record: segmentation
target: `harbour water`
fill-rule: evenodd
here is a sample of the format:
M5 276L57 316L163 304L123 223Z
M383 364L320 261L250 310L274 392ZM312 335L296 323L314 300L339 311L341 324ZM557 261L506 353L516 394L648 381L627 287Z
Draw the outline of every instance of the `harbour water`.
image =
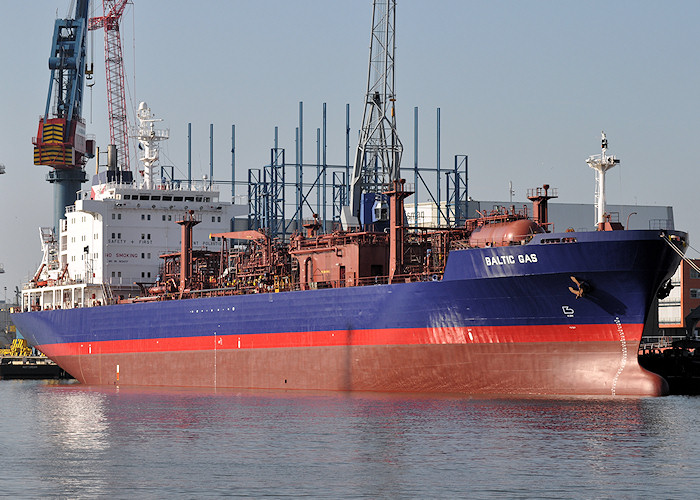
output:
M295 497L340 498L695 498L700 488L698 417L700 413L700 398L676 396L661 398L536 398L524 399L407 395L109 388L37 381L0 381L0 420L3 426L2 457L3 494L11 497L122 498Z

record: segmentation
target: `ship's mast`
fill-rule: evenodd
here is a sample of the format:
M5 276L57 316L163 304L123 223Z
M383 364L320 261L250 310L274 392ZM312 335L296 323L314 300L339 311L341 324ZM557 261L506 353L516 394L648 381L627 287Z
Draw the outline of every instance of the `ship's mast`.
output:
M351 183L350 214L351 218L359 218L361 209L361 194L366 193L382 193L392 188L393 181L398 180L400 163L403 149L396 130L394 61L395 57L395 16L396 4L395 0L374 0L367 89L362 127L358 144Z
M605 172L621 162L614 156L607 156L608 143L605 132L602 132L602 137L601 146L602 150L600 155L594 155L589 157L585 162L596 171L596 192L595 196L596 218L596 225L598 230L603 230L605 222L606 212L605 187Z
M156 171L159 164L159 141L164 140L169 138L169 130L158 130L154 128L154 123L163 119L156 119L145 102L141 102L137 114L137 118L139 121L139 126L130 134L139 141L140 147L143 151L143 156L139 159L143 164L143 182L142 187L146 189L151 189L156 187Z

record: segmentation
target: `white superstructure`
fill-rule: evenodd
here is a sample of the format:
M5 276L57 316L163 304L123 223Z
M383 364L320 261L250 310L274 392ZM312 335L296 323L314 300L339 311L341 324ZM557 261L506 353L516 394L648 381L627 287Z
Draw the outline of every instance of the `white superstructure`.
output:
M84 197L67 210L66 219L62 220L60 242L60 264L62 269L67 264L69 275L75 279L113 285L130 285L136 282L155 282L161 254L180 250L180 227L175 222L189 210L194 210L196 215L202 222L194 228L193 241L194 248L218 250L219 244L208 239L210 233L229 229L233 212L231 203L219 202L219 192L212 190L143 189L116 183L106 183L93 186L90 193L82 193Z
M167 138L167 134L154 130L151 111L142 103L138 116L145 118L145 136L136 136L143 145L144 180L138 185L134 182L123 182L123 173L114 171L99 172L94 178L91 188L79 192L77 201L66 209L65 218L61 220L59 237L55 238L52 230L42 228L43 262L32 282L25 286L22 303L25 309L36 308L44 309L78 307L108 303L117 295L139 294L139 284L148 285L156 282L161 264L160 254L180 251L181 228L177 223L190 209L201 222L193 229L193 249L220 250L220 243L209 239L209 233L230 231L233 216L247 214L247 207L220 200L218 191L205 182L186 190L162 181L157 182L154 172L158 157L158 142Z

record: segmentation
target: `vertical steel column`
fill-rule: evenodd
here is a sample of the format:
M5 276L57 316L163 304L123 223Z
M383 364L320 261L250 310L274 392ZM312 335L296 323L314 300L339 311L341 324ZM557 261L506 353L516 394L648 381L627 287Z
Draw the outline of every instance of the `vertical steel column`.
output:
M270 215L271 210L270 208L271 200L270 183L268 179L268 168L263 167L262 175L263 174L261 187L262 191L262 198L263 220L263 227L267 229L269 235L273 230Z
M299 148L299 183L298 188L299 198L299 202L297 207L298 211L298 225L297 227L300 232L303 225L303 219L302 215L303 209L302 205L303 195L303 102L299 102L299 142L298 140Z
M272 222L270 234L273 238L281 236L283 240L286 236L285 197L285 150L276 148L271 151L271 187L272 205L271 220Z
M450 183L450 179L452 172L449 171L445 172L446 184L446 224L449 228L451 215L453 219L456 219L455 209L454 211L452 202L454 193L453 191L451 195ZM456 201L453 205L456 206Z
M332 215L333 221L340 221L340 216L342 209L342 207L347 206L347 184L344 173L332 172L333 185L332 186L332 191L333 211Z
M231 146L231 178L232 182L231 193L232 201L235 205L235 144L235 125L232 125Z
M347 193L346 200L350 199L350 140L350 106L348 102L346 105L346 167L345 178L347 185Z
M417 105L414 109L414 227L418 229L418 108Z
M275 126L274 131L274 166L281 169L282 185L279 194L281 195L281 199L277 199L278 204L281 205L281 228L283 239L286 234L285 205L286 202L285 197L285 169L286 167L284 158L284 150L282 153L282 166L279 165L279 155L278 126Z
M213 134L213 124L214 123L210 124L210 165L209 186L209 190L211 190L213 183L213 139L214 141Z
M192 165L191 158L191 153L192 149L191 144L191 122L189 122L188 125L188 189L191 189L192 185L191 178Z
M295 148L296 149L295 154L295 186L296 200L295 209L297 216L297 220L296 229L301 230L300 219L300 215L301 211L298 209L301 205L300 173L299 146L299 127L296 127Z
M320 216L321 208L321 193L320 189L321 163L321 157L320 153L321 149L321 129L317 127L316 142L316 151L317 155L316 162L316 171L317 175L316 180L316 210L315 212L317 216Z
M468 216L468 184L468 155L455 155L454 172L450 175L454 175L454 191L452 199L454 203L455 225L462 225ZM464 173L459 171L464 164Z
M464 190L463 197L465 201L465 212L462 214L465 221L469 216L469 209L468 202L469 204L468 187L468 157L469 156L465 155L464 160Z
M248 221L250 229L258 229L262 228L261 217L261 205L260 182L260 173L259 169L248 169L248 206L249 208Z
M326 233L327 211L327 135L327 121L326 104L324 101L323 106L323 121L322 125L323 129L322 148L322 174L323 178L322 187L323 190L322 195L322 200L323 212L322 216L323 228L322 232Z
M460 192L460 179L458 169L458 157L459 156L455 155L454 168L454 201L455 205L454 210L454 220L453 224L455 227L459 224L461 217Z
M437 153L437 186L436 190L437 200L437 226L440 227L441 217L441 195L440 162L440 155L441 151L440 138L440 109L438 106L437 111L437 141L436 145Z

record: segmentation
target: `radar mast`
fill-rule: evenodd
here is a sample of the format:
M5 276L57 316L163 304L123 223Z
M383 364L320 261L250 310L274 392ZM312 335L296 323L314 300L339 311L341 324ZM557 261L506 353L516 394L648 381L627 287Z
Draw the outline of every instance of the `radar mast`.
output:
M606 211L605 186L605 175L608 170L621 162L614 156L607 156L608 143L605 132L603 130L601 142L601 154L590 156L585 162L596 171L596 188L595 197L596 219L596 225L598 230L603 230L605 225Z

